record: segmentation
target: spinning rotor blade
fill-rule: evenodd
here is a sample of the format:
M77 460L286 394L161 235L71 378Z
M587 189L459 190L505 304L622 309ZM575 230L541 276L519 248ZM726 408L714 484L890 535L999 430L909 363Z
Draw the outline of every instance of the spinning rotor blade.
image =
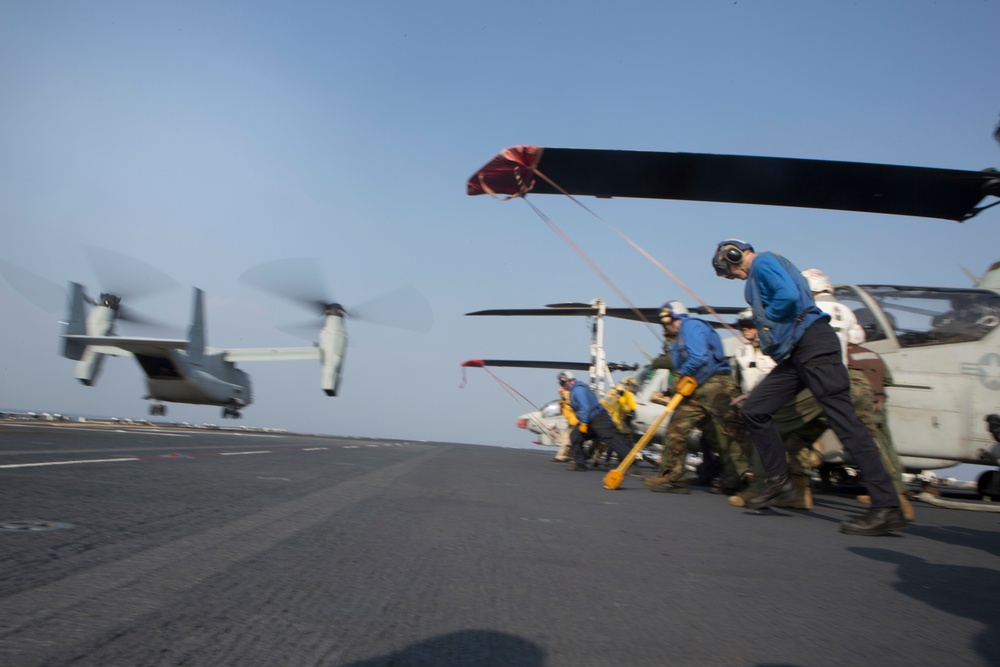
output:
M142 315L136 313L135 309L124 306L119 307L118 319L138 326L162 329L178 330L178 326L170 324Z
M344 311L342 306L323 295L323 279L317 260L309 258L275 260L250 269L240 277L240 281L277 296L291 300L321 314L331 307ZM367 301L354 308L345 311L348 316L361 321L422 332L429 331L433 318L430 304L422 294L414 288L407 286ZM304 327L294 325L282 329L299 336ZM311 336L315 336L315 324L310 327Z
M91 303L98 305L106 295L117 302L115 308L118 320L138 326L177 331L178 327L140 314L126 302L151 296L157 293L179 287L179 283L163 271L143 261L103 247L85 246L84 250L98 279L101 291L99 298L95 299L90 295L85 296Z
M85 250L100 284L102 291L111 293L123 299L149 296L158 292L178 287L178 283L164 272L142 261L102 247L85 246Z
M395 327L423 333L429 331L433 322L433 315L430 304L420 292L410 285L367 301L350 310L351 315L366 322Z
M323 314L328 305L334 304L333 300L326 297L323 288L324 281L317 261L311 258L292 258L272 261L253 267L240 276L239 280L258 289L295 302L310 310Z
M592 317L598 314L598 309L590 305L584 304L568 304L552 304L542 309L493 309L466 313L467 316L585 316ZM634 310L630 308L606 308L606 316L614 318L636 321L645 321L657 324L660 307L641 307ZM719 315L736 315L746 307L712 307ZM691 313L704 315L710 313L706 308L698 306L688 308Z
M472 359L462 363L461 367L482 367L486 366L528 368L563 369L585 371L591 369L591 364L586 362L562 362L517 360ZM607 363L607 368L611 371L634 371L639 367L633 364Z
M41 309L51 313L60 313L65 307L67 299L66 290L47 279L6 261L0 260L0 271L14 290L31 303Z

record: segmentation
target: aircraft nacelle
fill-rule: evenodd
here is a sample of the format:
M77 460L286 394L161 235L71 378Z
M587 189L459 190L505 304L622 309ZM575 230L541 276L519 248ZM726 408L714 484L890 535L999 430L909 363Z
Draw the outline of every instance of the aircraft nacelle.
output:
M324 318L324 326L320 333L319 343L321 367L321 388L329 396L336 396L339 386L347 340L346 329L344 325L343 310L337 312L328 311Z
M71 282L68 303L67 334L93 336L97 337L113 335L115 323L117 319L120 300L110 295L102 295L101 304L93 306L89 314L85 316L86 297L82 285ZM105 353L92 346L88 346L68 338L63 338L63 355L78 362L74 377L87 386L93 386L96 382L103 365Z

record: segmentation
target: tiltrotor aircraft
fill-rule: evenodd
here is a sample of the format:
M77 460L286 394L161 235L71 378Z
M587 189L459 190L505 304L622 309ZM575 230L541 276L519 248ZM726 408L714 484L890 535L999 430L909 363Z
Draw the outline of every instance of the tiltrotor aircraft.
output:
M517 146L503 151L473 175L467 183L467 193L522 196L534 193L672 199L805 207L936 218L963 222L999 203L1000 191L1000 174L995 170L969 171L786 158L552 148ZM1000 261L966 289L890 285L839 285L835 296L854 310L867 335L866 346L882 355L893 376L888 406L891 429L904 465L913 470L945 467L959 462L995 466L1000 460ZM990 470L978 479L980 493L1000 500L1000 470ZM844 460L836 446L826 452L829 461ZM644 379L649 383L657 374L646 373Z
M134 357L145 375L151 415L165 415L167 402L220 406L223 418L241 418L241 410L253 402L250 376L235 365L239 362L318 360L320 366L319 387L328 397L338 395L347 339L345 319L349 317L420 331L430 329L430 306L417 290L405 287L350 311L317 293L319 272L312 259L274 261L249 270L240 278L245 283L304 304L319 313L323 320L308 325L311 334L318 332L318 342L308 347L233 348L221 349L208 347L202 289L194 288L191 320L186 339L121 336L115 331L118 320L135 320L123 303L122 291L111 290L101 293L99 299L89 299L82 284L70 282L61 354L76 362L75 378L88 387L95 385L107 356ZM5 262L5 275L26 298L47 281ZM95 266L129 261L126 257L101 249ZM142 266L143 276L157 270Z
M221 349L207 347L202 289L194 289L192 317L187 339L128 337L115 335L114 328L121 299L111 294L104 294L85 317L86 300L83 287L77 283L70 283L69 311L62 352L65 357L77 361L75 377L86 386L94 386L106 356L132 356L145 373L148 394L145 399L157 401L150 406L151 415L166 415L166 402L221 406L223 418L241 418L241 410L253 402L250 375L236 367L236 362L318 360L321 366L320 387L329 397L337 394L346 338L343 321L345 311L334 304L325 311L318 345L309 347Z

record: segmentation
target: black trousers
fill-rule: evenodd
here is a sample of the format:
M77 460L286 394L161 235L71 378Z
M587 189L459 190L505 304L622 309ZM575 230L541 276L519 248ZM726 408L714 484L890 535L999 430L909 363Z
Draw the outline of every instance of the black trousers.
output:
M579 426L575 427L570 433L571 453L575 462L580 466L584 466L586 461L584 453L583 443L588 439L593 439L599 442L603 442L623 460L630 452L632 447L618 431L610 417L606 411L602 410L587 424L588 434L580 433Z
M867 429L858 418L850 399L850 380L843 362L839 338L824 317L808 327L788 358L780 362L755 388L742 406L744 422L768 477L787 473L784 442L772 420L772 414L792 399L802 388L807 387L812 391L823 410L831 427L860 471L871 498L873 507L899 507L899 500L891 478L881 460L878 450Z

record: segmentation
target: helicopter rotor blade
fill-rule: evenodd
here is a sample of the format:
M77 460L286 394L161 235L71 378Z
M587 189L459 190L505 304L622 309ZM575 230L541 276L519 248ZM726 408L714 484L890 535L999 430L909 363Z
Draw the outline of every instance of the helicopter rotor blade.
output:
M322 276L317 260L310 258L295 258L270 261L251 268L240 276L239 281L276 296L293 301L321 315L333 301L324 294Z
M315 320L308 322L304 322L278 326L277 329L298 338L310 341L315 341L318 337L320 327Z
M350 316L365 322L405 329L422 333L429 331L433 323L433 313L430 304L421 292L411 286L405 286L362 303L349 311Z
M0 259L0 271L12 288L28 301L37 307L47 312L54 313L60 313L65 307L67 299L66 290L51 281L21 267Z
M180 331L182 329L175 324L171 324L143 315L139 314L132 308L120 304L118 314L118 319L132 325L147 328L152 328L160 330Z
M180 285L166 273L143 261L103 247L85 245L84 249L95 273L102 290L123 298L133 298L149 296Z

